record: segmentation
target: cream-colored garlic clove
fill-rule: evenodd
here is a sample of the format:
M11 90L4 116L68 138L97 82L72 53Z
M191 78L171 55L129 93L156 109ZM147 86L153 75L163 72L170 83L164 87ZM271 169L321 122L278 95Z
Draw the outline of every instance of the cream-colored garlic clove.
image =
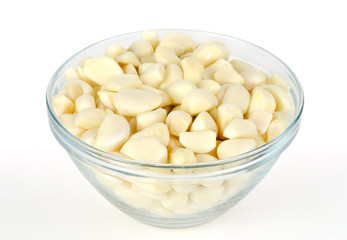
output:
M152 87L157 88L163 80L164 79L165 71L163 64L157 63L153 63L145 70L141 73L141 70L140 73L140 78L144 84L148 85Z
M162 205L166 208L170 210L173 210L180 209L186 206L188 202L188 194L186 193L179 193L173 190L167 193L167 198L161 201Z
M197 87L203 89L205 89L209 91L214 95L218 92L221 87L217 82L213 80L205 79L206 80L202 80L197 83Z
M160 107L164 107L169 106L172 102L170 96L164 91L160 90L156 88L151 87L144 84L140 86L140 90L141 89L153 92L161 96L161 102L159 106Z
M80 79L80 77L77 71L73 68L69 68L65 70L64 73L65 78L67 81L76 79Z
M155 55L153 53L152 55L146 56L141 57L140 60L140 61L142 64L147 63L156 63Z
M156 31L152 30L150 30L142 32L141 39L146 41L150 43L151 43L151 44L153 48L153 49L157 49L156 48L159 42L158 37L158 35Z
M220 159L224 159L233 157L247 152L252 150L256 148L256 143L254 139L229 139L231 140L226 140L220 143L220 144L217 150L218 158Z
M139 161L159 163L166 163L167 161L167 150L165 146L156 138L152 137L147 137L141 136L143 137L133 138L129 139L123 146L120 151L122 153L134 159Z
M204 68L203 65L194 58L192 57L187 57L181 61L181 67L182 65L184 79L190 80L196 84L197 83L201 80L204 72Z
M158 94L151 91L138 89L127 88L119 91L114 97L114 104L117 110L121 115L130 116L135 116L141 113L145 112L150 111L156 108L160 105L162 101L162 97Z
M219 129L219 133L218 137L221 138L223 138L223 132L226 126L234 119L243 119L243 115L242 112L238 106L233 104L222 104L218 107L217 112L217 124Z
M231 139L238 138L252 138L256 136L257 136L257 130L256 126L253 121L252 121L248 119L234 119L226 126L223 132L223 136Z
M156 62L163 64L165 67L169 65L170 64L175 64L180 65L181 60L177 56L174 51L170 48L165 46L158 46L156 49L155 54L154 54Z
M218 105L218 101L216 97L211 93L207 90L203 89L195 89L190 92L183 97L181 105L183 111L185 111L192 115L196 115L203 111L207 111L217 106Z
M215 132L218 133L218 128L216 123L209 113L204 111L200 113L199 113L195 119L194 120L190 128L190 131L193 132L203 131L210 130Z
M224 84L222 85L221 86L221 87L217 92L215 95L219 103L221 104L223 100L225 94L229 87L230 86L233 84Z
M263 84L267 78L267 74L262 71L261 69L257 68L252 68L240 73L245 82L244 85L245 88L249 91L253 90L254 88Z
M196 154L197 163L203 163L214 162L218 160L217 158L209 154ZM200 174L205 173L218 171L222 169L222 167L217 165L217 166L208 167L196 168L194 169L194 173Z
M243 114L245 114L247 112L250 102L251 97L248 91L240 84L233 84L229 86L224 95L222 102L223 103L235 104L236 105L240 108Z
M105 52L106 56L107 56L115 60L116 58L117 57L122 54L126 52L127 50L122 46L118 44L114 43L115 44L112 44L106 48Z
M206 130L208 131L194 132L181 132L179 138L180 143L185 147L192 150L193 152L198 153L205 153L209 152L215 148L216 144L216 134L214 131Z
M158 123L160 122L164 123L167 115L167 112L162 108L160 108L152 111L139 114L136 117L136 128L138 131L143 129L154 124L154 123Z
M288 84L282 77L275 73L274 72L271 76L271 77L266 80L266 84L269 84L278 86L287 91L291 90L290 89L290 86Z
M130 136L130 139L133 139L141 137L153 137L158 139L163 145L167 146L169 142L170 136L169 130L167 126L163 123L156 123L143 129L137 132Z
M73 79L75 80L70 80L65 83L60 90L60 94L64 95L70 99L70 100L75 101L80 95L87 94L93 95L94 91L92 87L87 83L83 81L78 79Z
M189 93L198 87L191 81L189 80L178 80L174 82L167 86L165 90L171 98L173 104L181 104L183 97L184 97Z
M230 61L230 63L233 67L238 73L241 73L250 69L254 68L256 67L252 65L243 61L235 59L234 59Z
M276 102L276 111L284 112L288 112L293 111L294 105L293 99L290 93L287 91L278 86L272 85L264 85L264 88L271 93L274 98Z
M126 52L116 57L116 61L119 63L126 64L131 64L136 67L137 67L141 64L139 58L132 52Z
M63 114L58 117L58 118L61 124L72 134L78 138L80 138L82 134L86 131L86 129L76 126L75 123L76 116L72 114Z
M192 56L192 52L187 52L189 53L186 53L180 56L180 60L183 60L184 58L191 57Z
M133 42L128 49L128 51L132 52L139 58L146 56L149 56L153 54L154 52L153 48L150 42L143 40L137 40Z
M204 67L208 66L212 64L218 60L224 58L224 54L223 49L220 45L210 41L206 41L199 44L192 54L192 56L200 62Z
M252 90L251 96L251 100L249 106L248 112L250 113L256 110L260 110L265 111L272 113L275 111L276 107L276 102L272 94L263 87L257 87Z
M172 164L191 164L196 163L196 158L192 150L184 148L176 148L171 151L169 155L169 163ZM179 168L173 168L173 172L174 172L178 174L188 174L192 172L192 169L187 169L189 168L183 169Z
M176 81L184 79L183 78L183 74L182 70L179 65L173 64L169 64L166 68L166 69L163 81L160 84L159 88L163 90L172 83Z
M92 108L96 108L95 100L94 97L88 94L86 94L79 96L75 101L75 112L77 113L85 109Z
M274 139L280 135L287 127L287 123L286 122L279 119L276 119L271 122L268 128L266 136L266 142L268 142Z
M195 42L191 37L186 34L182 32L175 31L173 32L169 32L164 34L161 39L159 45L162 46L166 46L170 48L175 52L177 56L181 56L183 54L188 52L192 52L195 46Z
M260 110L256 110L250 113L249 114L248 119L253 121L255 124L260 134L264 134L267 130L272 119L273 115L271 113L264 111Z
M130 128L129 124L126 119L122 116L115 114L109 114L105 116L105 117L99 128L99 130L95 142L95 147L107 152L111 152L119 149L124 143L128 139L130 132Z
M171 134L175 136L179 136L181 132L184 132L188 130L192 122L192 116L187 113L183 111L178 110L176 111L171 111L167 116L166 120L166 124L168 127Z
M135 67L133 67L135 66L131 64L127 64L124 69L124 73L127 74L131 74L138 75L138 73Z
M214 77L215 72L219 69L225 65L229 65L229 63L223 59L220 59L216 61L216 62L205 68L203 75L203 79L213 79Z
M167 146L167 149L169 153L175 149L178 148L183 148L182 144L179 141L176 137L170 136L169 142Z
M219 68L214 74L213 76L216 81L221 85L230 83L231 84L244 84L245 81L237 71L229 64L225 64Z
M85 61L83 69L84 73L87 78L100 85L104 85L108 83L110 80L123 74L123 71L115 60L109 57L95 57Z
M75 125L79 127L87 129L98 128L104 119L106 115L106 113L103 109L93 108L89 108L81 111L76 114Z
M138 76L139 75L131 74L126 74L122 75L113 79L105 85L107 90L114 91L118 92L119 91L124 88L138 88L142 83Z
M155 200L159 200L159 201L163 200L167 198L167 194L165 193L159 193L148 191L142 188L135 184L131 184L133 185L131 186L133 191L147 198L149 198Z
M101 90L97 92L98 97L102 104L107 108L111 109L112 111L116 111L116 109L114 105L114 97L115 97L117 93L115 92L105 90Z
M265 144L266 143L264 139L263 135L257 135L254 139L256 143L256 146L257 148Z
M199 186L196 190L191 193L190 194L190 199L196 203L201 204L211 204L211 205L218 201L222 197L224 189L223 186L220 186L216 188L209 188L201 186Z
M67 114L74 113L75 109L75 105L74 104L69 98L62 94L58 94L58 95L53 96L52 101L52 105L54 112L57 116L59 116L63 114Z
M273 116L272 121L279 119L280 120L286 123L287 126L288 122L288 117L286 113L276 111L272 114Z
M94 146L95 142L98 132L99 129L97 128L92 128L94 129L90 129L84 132L81 137L81 140L86 143L92 146Z

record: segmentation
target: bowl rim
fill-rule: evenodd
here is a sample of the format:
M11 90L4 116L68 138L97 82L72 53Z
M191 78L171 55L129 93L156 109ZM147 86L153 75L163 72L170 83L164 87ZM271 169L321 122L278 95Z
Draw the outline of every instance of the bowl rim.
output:
M296 129L301 119L304 106L304 94L302 86L294 72L290 68L290 67L279 58L270 52L257 45L241 39L223 34L200 30L184 29L150 29L159 33L173 31L198 33L199 34L206 34L231 40L240 42L254 47L268 54L280 63L289 73L298 91L298 104L294 106L296 112L291 122L281 134L272 140L259 147L252 150L233 157L211 162L188 164L180 164L160 163L144 162L131 159L108 153L89 145L73 135L59 121L53 110L51 98L53 87L59 75L67 64L75 57L87 50L97 45L110 40L132 35L140 34L144 31L137 31L114 36L96 42L80 50L67 59L55 72L51 78L47 87L46 94L46 104L49 117L53 120L53 122L61 131L63 135L71 140L88 153L92 153L93 155L92 161L98 165L102 164L111 168L115 167L117 163L127 164L137 166L155 168L167 168L174 169L178 168L182 169L210 167L228 164L246 159L251 159L249 162L239 164L231 168L237 168L240 166L249 165L256 162L257 158L252 159L253 156L262 155L269 152L275 151L279 142L288 135L292 134Z

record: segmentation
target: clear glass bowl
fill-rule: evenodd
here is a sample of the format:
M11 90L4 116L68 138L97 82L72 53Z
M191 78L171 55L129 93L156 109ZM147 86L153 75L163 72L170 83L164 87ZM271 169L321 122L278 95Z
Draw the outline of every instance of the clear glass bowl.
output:
M122 211L132 217L147 224L167 228L176 228L189 227L205 223L219 216L236 204L243 198L262 180L281 154L293 140L299 129L304 100L302 88L297 78L287 65L275 56L263 49L257 46L242 40L218 34L191 30L178 30L186 33L198 42L205 40L214 40L222 42L229 46L231 57L243 60L260 67L269 73L276 73L282 76L290 85L295 107L291 115L287 129L275 139L256 149L235 157L214 162L206 163L179 165L145 163L127 159L101 151L81 141L65 129L58 120L52 109L52 97L57 94L65 81L64 72L68 67L75 67L83 59L88 56L103 56L106 47L113 43L118 43L127 47L135 40L140 39L141 32L132 33L114 37L98 42L80 51L67 60L54 74L48 86L46 98L49 122L52 131L57 140L66 150L80 171L86 178L105 198ZM158 30L159 37L166 32L174 30Z

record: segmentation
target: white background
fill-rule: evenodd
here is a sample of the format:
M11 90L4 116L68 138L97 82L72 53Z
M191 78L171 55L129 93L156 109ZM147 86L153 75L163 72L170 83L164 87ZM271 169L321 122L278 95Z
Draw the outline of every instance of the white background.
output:
M341 4L345 1L328 1L325 5L318 1L209 1L71 1L33 1L1 1L0 6L0 77L1 81L0 92L0 239L163 239L319 239L347 239L347 121L346 116L347 106L347 65L346 8ZM259 45L276 55L289 65L299 78L305 91L305 106L301 129L297 137L263 181L242 201L223 216L207 224L195 228L172 230L160 229L144 225L126 216L110 204L88 184L50 132L47 121L45 102L45 90L51 76L60 65L75 52L99 40L128 32L160 28L183 28L210 31L238 37Z

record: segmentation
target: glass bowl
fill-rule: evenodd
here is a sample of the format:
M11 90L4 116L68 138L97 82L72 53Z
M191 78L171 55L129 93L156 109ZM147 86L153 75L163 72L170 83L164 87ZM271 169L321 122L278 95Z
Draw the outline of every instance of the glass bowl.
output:
M144 223L160 227L171 228L189 227L205 223L223 214L247 195L265 176L282 153L294 139L299 129L304 100L302 87L295 75L288 66L275 56L260 47L242 40L219 34L190 30L178 30L189 35L197 42L205 40L213 40L225 43L230 49L231 57L246 61L261 68L269 73L276 73L283 77L291 87L290 92L293 98L295 107L289 118L289 124L286 130L273 140L258 148L232 158L205 163L179 165L146 163L128 159L101 151L83 142L71 134L58 120L52 108L52 98L59 90L65 81L64 72L67 68L76 67L79 62L89 56L103 56L106 47L113 43L117 43L127 47L134 41L141 38L141 31L114 37L98 42L82 50L71 57L59 68L53 76L48 86L46 98L49 122L51 130L58 141L65 149L80 171L93 186L111 203L130 216ZM166 32L174 30L157 30L159 36Z

